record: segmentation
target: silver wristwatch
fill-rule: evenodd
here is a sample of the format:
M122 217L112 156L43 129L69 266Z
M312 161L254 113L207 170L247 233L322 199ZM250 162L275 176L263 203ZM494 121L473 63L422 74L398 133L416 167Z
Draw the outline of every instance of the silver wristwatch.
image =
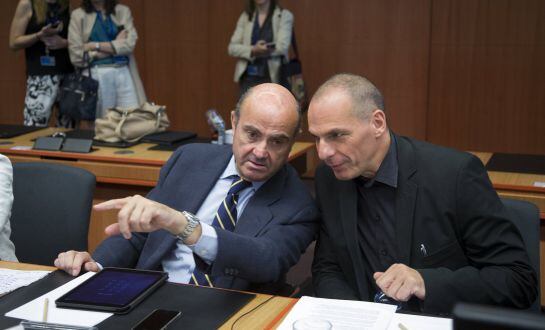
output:
M196 227L200 224L200 220L193 214L186 211L184 211L180 212L186 217L188 223L187 224L182 233L176 236L185 243L185 241L194 231Z

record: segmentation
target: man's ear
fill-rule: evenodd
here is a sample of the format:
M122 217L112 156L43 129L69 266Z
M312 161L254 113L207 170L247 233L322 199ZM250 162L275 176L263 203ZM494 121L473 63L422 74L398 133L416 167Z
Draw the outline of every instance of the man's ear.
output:
M387 129L386 115L383 110L377 109L373 111L371 118L371 123L373 127L375 130L375 137L380 137Z
M235 111L233 111L235 110L231 111L231 127L233 130L233 132L237 124L237 120Z

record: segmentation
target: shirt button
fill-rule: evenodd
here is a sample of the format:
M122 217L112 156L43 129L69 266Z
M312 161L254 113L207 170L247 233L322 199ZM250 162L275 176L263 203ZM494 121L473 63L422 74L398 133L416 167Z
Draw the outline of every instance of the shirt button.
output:
M378 223L380 223L381 219L379 215L376 215L375 217L375 221Z
M388 253L385 249L381 249L380 251L381 255L386 256L388 255Z
M201 249L200 254L205 255L208 251L205 249Z

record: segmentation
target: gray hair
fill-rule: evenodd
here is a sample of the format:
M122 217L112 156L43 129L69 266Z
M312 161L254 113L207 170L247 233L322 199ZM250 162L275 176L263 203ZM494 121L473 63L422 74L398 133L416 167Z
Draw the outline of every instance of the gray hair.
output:
M240 97L236 105L235 110L235 118L238 120L239 119L242 105L247 98L254 92L255 87L260 86L258 85L253 87L252 87L245 91ZM294 98L293 100L296 105L297 119L297 123L295 129L294 135L296 135L299 131L301 126L302 116L302 112L300 104Z
M384 99L381 93L376 86L372 84L369 80L364 77L353 74L343 73L334 75L320 86L312 98L319 98L325 95L327 91L333 88L339 88L348 94L352 100L355 113L359 115L363 118L367 118L374 110L378 109L385 111Z

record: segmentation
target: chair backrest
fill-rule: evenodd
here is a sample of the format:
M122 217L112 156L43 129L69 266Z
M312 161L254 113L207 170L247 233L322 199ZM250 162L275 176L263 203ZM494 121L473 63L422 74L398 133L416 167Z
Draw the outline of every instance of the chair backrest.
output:
M46 265L51 265L59 253L68 250L78 250L85 251L88 247L88 232L90 215L96 179L93 174L83 169L58 164L40 163L14 163L13 168L14 175L13 186L14 200L10 222L12 230L11 238L16 248L16 254L18 261Z
M495 306L480 305L467 303L457 303L453 310L453 329L456 330L545 330L545 316L533 312Z
M540 258L539 254L540 248L540 221L539 210L534 204L525 201L502 198L502 201L509 214L511 219L521 234L531 263L535 270L539 282L540 276ZM540 287L538 282L538 296L534 304L529 308L532 310L541 311L541 302Z

